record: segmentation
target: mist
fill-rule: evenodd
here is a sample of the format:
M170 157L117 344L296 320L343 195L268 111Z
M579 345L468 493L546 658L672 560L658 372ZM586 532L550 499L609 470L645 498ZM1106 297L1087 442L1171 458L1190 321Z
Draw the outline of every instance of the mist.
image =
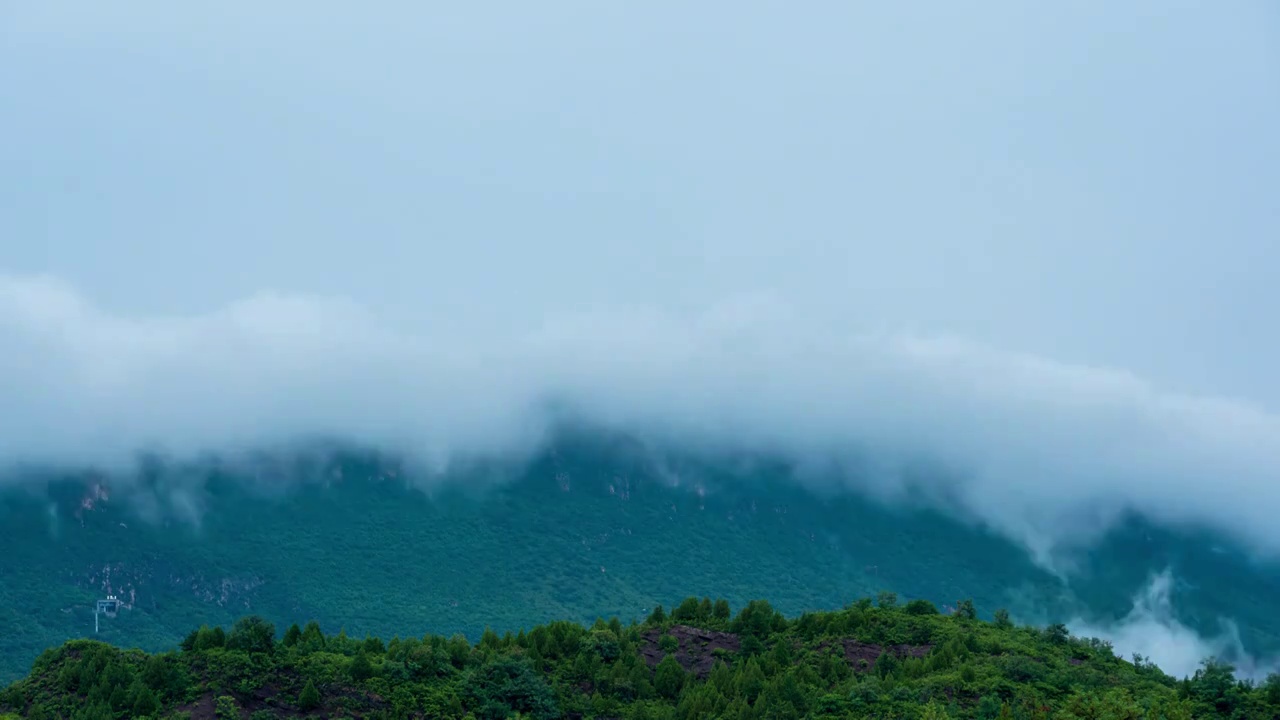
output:
M684 447L776 453L812 469L801 481L890 496L918 489L1017 541L1050 568L1059 549L1088 542L1124 513L1220 530L1266 558L1280 550L1273 513L1280 504L1280 344L1267 329L1279 303L1280 224L1272 189L1280 186L1280 19L1273 4L1081 3L1050 9L1011 2L924 11L823 2L803 14L786 5L545 3L492 13L480 8L224 3L197 9L139 0L96 9L59 1L0 8L0 433L0 466L127 467L140 449L185 456L270 446L316 436L339 437L418 459L428 483L461 458L528 454L546 440L558 410Z
M1268 555L1280 549L1271 511L1280 501L1280 423L1274 415L1240 401L1167 392L1122 371L1068 365L943 337L853 333L797 315L782 303L756 298L721 304L694 315L635 310L555 317L519 333L408 334L379 323L375 313L345 299L262 294L201 315L134 317L108 313L55 279L8 278L0 282L0 341L9 349L1 371L17 381L3 385L0 454L7 464L125 465L138 450L153 449L180 456L329 436L399 452L444 471L451 459L528 452L545 440L556 418L550 407L567 407L586 420L688 447L775 453L803 463L819 458L860 471L801 475L815 483L843 482L862 491L935 490L1048 561L1056 548L1088 540L1122 511L1134 510L1163 523L1207 524ZM927 475L905 472L923 459L946 472Z
M1176 578L1168 569L1152 576L1148 584L1137 593L1130 613L1116 623L1094 623L1078 618L1067 624L1076 636L1100 638L1110 642L1118 656L1132 660L1135 655L1157 666L1166 673L1178 679L1193 676L1205 660L1210 658L1233 664L1237 677L1260 681L1279 669L1274 659L1258 659L1246 651L1233 624L1227 619L1221 619L1222 630L1218 635L1207 637L1187 627L1176 618L1172 598Z

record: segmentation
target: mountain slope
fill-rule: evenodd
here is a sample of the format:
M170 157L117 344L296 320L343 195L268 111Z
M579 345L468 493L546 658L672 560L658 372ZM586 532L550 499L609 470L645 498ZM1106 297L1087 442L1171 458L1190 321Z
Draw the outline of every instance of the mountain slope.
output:
M0 679L15 679L43 648L93 633L92 601L111 592L127 602L119 617L102 620L102 640L154 650L170 648L192 627L255 612L281 624L315 618L327 632L392 635L407 628L477 638L485 626L513 630L557 618L588 621L598 616L643 617L658 603L710 588L736 605L767 596L785 613L836 607L884 589L946 605L970 597L985 615L1002 606L1031 621L1063 621L1079 615L1107 620L1123 617L1153 573L1172 567L1181 581L1174 596L1184 622L1206 634L1218 633L1218 617L1233 617L1252 651L1277 648L1277 624L1268 611L1280 597L1270 572L1250 566L1234 554L1211 553L1201 538L1185 537L1134 521L1111 535L1086 561L1070 585L1034 564L1022 549L991 533L926 508L892 508L851 493L815 494L792 479L792 469L779 462L656 454L625 438L591 434L565 436L528 462L459 470L463 478L418 489L413 473L384 457L352 452L271 456L253 465L206 462L184 466L149 463L127 484L92 476L58 478L1 494L5 563L0 570L1 611L15 632L0 636Z

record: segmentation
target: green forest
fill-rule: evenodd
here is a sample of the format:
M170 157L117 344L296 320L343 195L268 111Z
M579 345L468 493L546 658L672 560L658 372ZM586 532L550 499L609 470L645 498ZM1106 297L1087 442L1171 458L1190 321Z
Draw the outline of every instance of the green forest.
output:
M687 598L668 612L659 605L645 621L596 620L591 626L561 620L511 634L486 630L474 644L461 635L383 638L325 634L318 623L290 626L282 632L260 616L241 617L229 628L200 626L169 652L150 654L90 640L74 640L42 653L27 676L0 693L0 718L95 720L127 718L452 718L460 720L588 718L638 720L831 718L1035 720L1187 720L1203 718L1280 719L1280 676L1258 684L1234 678L1232 666L1208 657L1193 677L1173 678L1142 657L1120 658L1105 641L1071 636L1064 625L1017 626L1003 609L982 620L971 600L961 600L945 615L926 599L902 602L886 591L834 611L785 616L766 601L753 601L735 612L726 600Z
M465 468L434 486L382 455L353 453L271 456L260 466L154 464L142 467L135 477L28 477L0 493L0 553L0 686L21 678L44 649L85 636L153 652L171 648L200 624L231 626L242 615L259 615L280 628L314 619L325 632L388 637L410 629L478 641L487 625L501 634L561 619L590 625L596 617L644 620L658 602L711 591L738 607L760 597L788 616L833 608L884 589L949 605L958 597L972 597L982 618L1005 606L1018 621L1042 626L1081 619L1092 627L1110 627L1124 619L1154 574L1170 571L1170 607L1177 621L1204 637L1215 637L1229 619L1250 655L1280 655L1280 625L1273 610L1280 601L1280 570L1236 552L1218 552L1224 541L1136 521L1121 525L1073 559L1071 576L1062 578L1033 563L1026 549L981 527L927 506L881 503L853 492L818 494L787 465L756 457L686 456L596 434L564 437L530 461L490 473ZM94 602L113 593L127 604L95 634Z

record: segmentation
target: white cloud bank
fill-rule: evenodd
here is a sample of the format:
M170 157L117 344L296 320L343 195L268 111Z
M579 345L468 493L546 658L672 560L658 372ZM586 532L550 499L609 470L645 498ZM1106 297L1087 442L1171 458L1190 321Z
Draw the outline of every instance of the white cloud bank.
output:
M1086 536L1122 509L1136 509L1160 521L1204 523L1229 532L1264 554L1280 550L1280 531L1272 520L1280 499L1280 418L1237 401L1165 392L1123 371L1068 365L946 338L896 334L862 335L761 299L736 300L683 316L637 308L555 317L512 334L472 326L465 332L397 331L352 301L264 293L201 315L127 317L105 311L54 277L0 277L0 464L53 461L80 464L118 461L141 447L158 447L179 454L284 441L305 434L334 434L432 459L529 448L547 431L544 400L566 401L590 418L696 443L754 448L804 457L846 458L852 448L869 449L886 472L874 478L851 472L847 483L899 483L895 468L922 456L948 469L941 491L1043 557L1064 540Z
M1101 638L1110 641L1119 656L1130 659L1136 654L1157 665L1165 672L1178 678L1194 675L1204 659L1212 657L1234 664L1238 677L1260 680L1278 669L1274 661L1255 658L1246 651L1234 625L1224 619L1222 632L1215 636L1205 637L1178 621L1173 607L1172 593L1176 578L1167 570L1152 577L1151 581L1135 596L1133 608L1126 617L1114 624L1096 624L1077 618L1067 625L1076 636Z

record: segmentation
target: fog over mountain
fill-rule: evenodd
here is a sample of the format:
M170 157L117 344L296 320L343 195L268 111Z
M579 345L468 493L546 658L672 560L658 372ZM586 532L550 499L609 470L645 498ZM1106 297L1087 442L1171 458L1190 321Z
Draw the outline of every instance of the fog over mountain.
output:
M1132 508L1160 521L1210 524L1270 555L1280 544L1271 515L1280 500L1280 425L1272 414L1242 402L1166 392L1122 371L1068 365L949 339L898 334L850 336L768 304L727 304L700 315L623 312L551 320L520 334L475 339L396 333L351 303L307 297L259 296L203 316L130 318L102 312L69 289L48 280L6 280L1 288L9 376L22 381L6 384L3 455L9 462L127 462L137 450L155 448L182 455L327 435L368 443L437 463L464 456L527 450L545 436L551 418L543 407L559 400L590 419L696 446L774 452L846 468L834 475L885 492L909 481L934 487L1038 553L1098 529L1108 517ZM925 460L938 472L908 472ZM832 473L814 472L815 481L831 481Z
M184 455L330 435L401 452L439 469L458 457L531 451L547 434L556 408L683 446L776 453L809 464L811 480L889 496L920 488L1015 540L1051 568L1060 548L1087 542L1125 511L1162 523L1215 528L1266 559L1280 551L1280 387L1273 378L1280 351L1269 323L1279 303L1280 219L1272 190L1280 178L1280 13L1273 4L1081 3L1054 9L1015 3L935 9L707 5L556 2L505 8L222 3L201 10L145 1L94 7L51 1L0 8L0 340L0 458L6 483L21 483L28 464L119 465L146 447ZM1144 627L1187 639L1143 599L1116 642L1139 648Z

